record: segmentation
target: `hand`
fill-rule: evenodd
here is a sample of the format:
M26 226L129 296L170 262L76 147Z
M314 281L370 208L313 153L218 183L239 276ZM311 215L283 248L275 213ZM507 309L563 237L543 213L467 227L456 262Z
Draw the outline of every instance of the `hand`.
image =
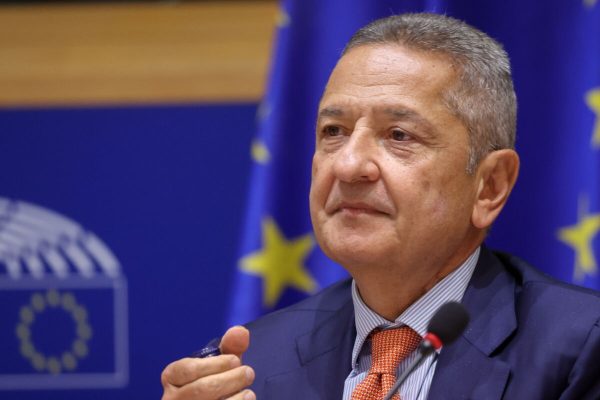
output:
M252 367L241 365L241 356L247 349L249 345L249 331L245 328L238 325L229 329L222 338L220 348L222 355L206 358L183 358L168 365L162 372L161 381L163 388L163 395L162 400L215 400L219 399L242 400L255 400L257 396L250 390L245 388L253 382L255 375Z

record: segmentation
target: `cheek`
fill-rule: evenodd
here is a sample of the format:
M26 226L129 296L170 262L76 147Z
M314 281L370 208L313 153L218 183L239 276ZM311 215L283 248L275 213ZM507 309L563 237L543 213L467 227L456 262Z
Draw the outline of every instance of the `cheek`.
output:
M430 210L433 221L437 220L440 226L447 226L455 224L462 224L470 220L470 216L472 207L472 200L470 194L471 186L469 182L459 177L451 177L447 176L439 182L439 185L431 185L429 189L428 198L431 199Z
M312 172L310 195L309 195L311 207L316 206L323 206L329 194L332 179L331 178L331 174L326 173L328 172L327 164L316 155L313 157Z
M438 215L446 209L446 199L441 189L439 182L434 183L430 176L424 176L418 181L418 185L420 192L418 196L422 200L422 205L425 209L425 213L431 213L432 217Z
M425 179L421 181L421 189L426 193L430 190L431 186L431 183L429 179Z
M309 195L309 203L310 213L313 224L316 229L319 221L318 219L319 215L324 208L327 200L328 194L327 184L323 178L318 172L316 168L313 168L313 175L312 177Z
M435 222L443 224L448 217L452 218L452 216L448 215L450 207L449 208L448 200L443 196L437 196L433 201L431 206L431 210L432 220Z
M418 220L421 225L424 219L429 220L433 223L442 222L445 216L449 211L451 194L445 190L453 185L448 182L448 178L436 176L423 172L416 177L404 187L405 193L405 197L401 193L396 196L396 203L399 208L403 210L405 217Z

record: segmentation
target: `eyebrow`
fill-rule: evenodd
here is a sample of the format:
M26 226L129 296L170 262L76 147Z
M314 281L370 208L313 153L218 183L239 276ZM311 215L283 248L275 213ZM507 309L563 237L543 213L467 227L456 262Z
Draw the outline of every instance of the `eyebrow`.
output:
M430 126L431 124L429 121L418 113L410 109L406 108L384 108L383 113L395 118L399 119L412 120Z
M411 109L405 108L386 108L382 111L388 115L398 119L408 119L429 124L429 122L419 114ZM320 110L317 117L335 117L344 116L345 112L339 107L334 106L332 107L326 107Z
M325 107L319 111L318 116L319 119L323 117L339 117L345 115L344 111L340 108L336 107Z
M411 121L423 127L425 131L431 134L435 134L437 131L432 123L428 119L424 117L420 114L411 109L402 107L403 108L384 108L383 113L388 115L396 119L400 120L404 120Z

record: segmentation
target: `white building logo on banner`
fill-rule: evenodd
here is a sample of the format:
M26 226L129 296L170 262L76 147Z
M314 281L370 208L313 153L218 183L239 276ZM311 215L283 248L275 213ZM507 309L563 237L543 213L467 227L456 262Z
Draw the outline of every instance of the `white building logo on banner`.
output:
M72 220L53 211L28 203L0 197L0 355L0 390L101 388L122 387L128 383L127 284L119 261L102 240Z

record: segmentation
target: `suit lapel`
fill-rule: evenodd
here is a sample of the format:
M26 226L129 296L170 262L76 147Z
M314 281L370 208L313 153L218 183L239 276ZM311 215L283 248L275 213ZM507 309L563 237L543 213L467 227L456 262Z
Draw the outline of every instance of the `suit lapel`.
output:
M330 318L310 332L296 338L297 350L300 362L300 367L288 372L266 378L265 383L266 399L315 399L342 399L344 382L351 369L351 355L355 337L355 328L352 302L350 301Z
M464 334L453 344L443 348L439 356L428 399L501 399L510 374L509 365L493 357L495 352L509 337L516 329L515 303L515 286L514 279L504 269L497 258L483 246L478 263L462 302L469 312L471 320Z

